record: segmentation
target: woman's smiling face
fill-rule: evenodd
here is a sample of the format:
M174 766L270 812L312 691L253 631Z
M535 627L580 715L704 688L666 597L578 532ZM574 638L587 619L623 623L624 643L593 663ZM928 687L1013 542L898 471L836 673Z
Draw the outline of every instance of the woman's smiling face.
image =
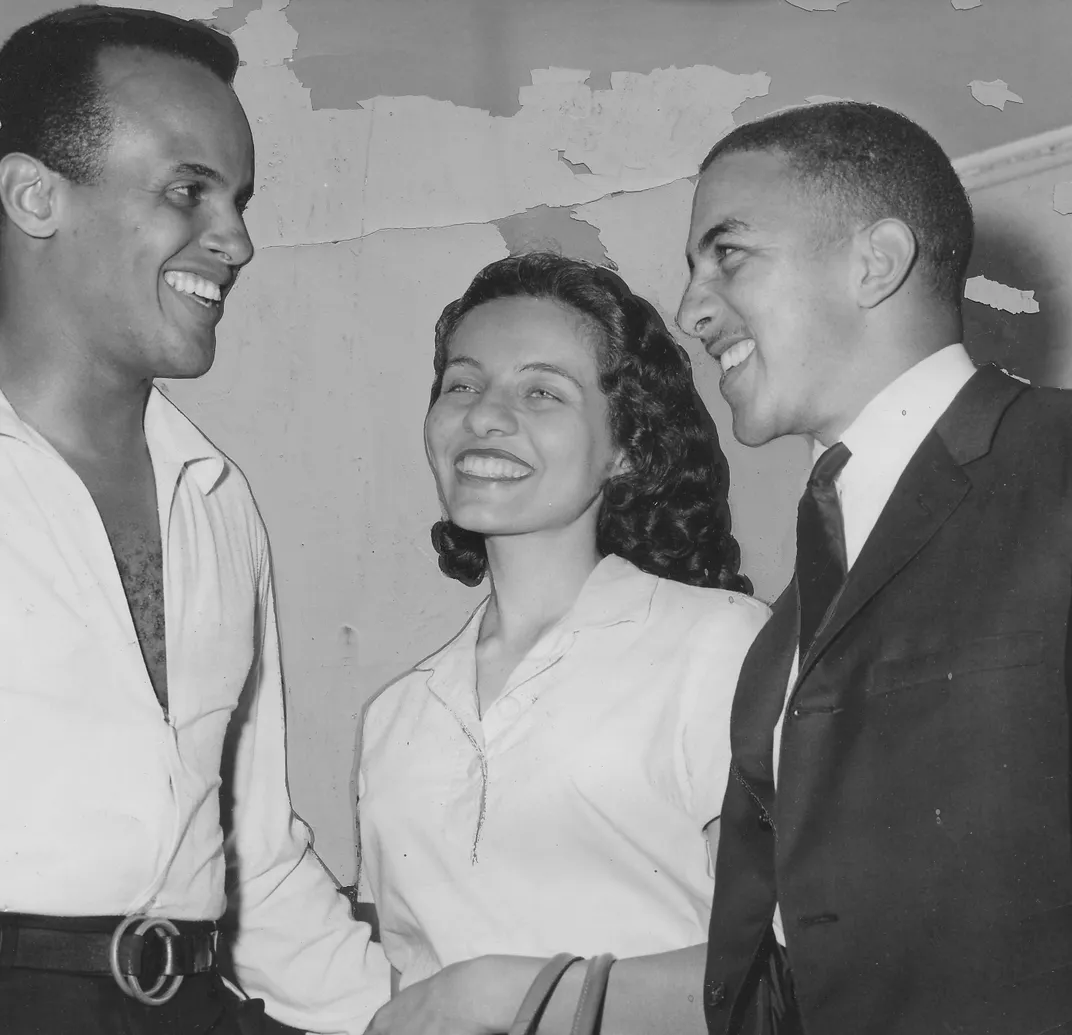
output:
M488 535L514 535L567 529L579 523L590 526L593 539L603 486L620 469L622 452L613 441L609 426L607 401L600 387L593 329L582 316L549 299L519 296L495 299L477 306L461 320L450 342L440 393L428 412L425 424L426 450L444 506L455 525Z

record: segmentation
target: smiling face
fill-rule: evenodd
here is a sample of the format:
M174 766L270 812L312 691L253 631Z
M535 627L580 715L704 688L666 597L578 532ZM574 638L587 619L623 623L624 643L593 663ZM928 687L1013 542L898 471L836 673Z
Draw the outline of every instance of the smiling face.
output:
M462 319L451 340L440 393L428 413L425 424L426 450L446 512L455 525L490 536L569 531L594 538L603 485L619 469L620 455L609 430L607 401L600 388L592 331L584 325L583 318L552 301L521 296L496 299L477 306Z
M861 317L852 288L852 237L832 242L820 227L814 202L810 203L782 158L769 152L728 153L716 159L701 177L696 190L687 249L691 277L678 312L678 325L688 334L700 338L709 354L720 362L723 370L720 388L732 410L734 435L746 445L758 445L787 434L810 434L822 440L845 425L844 398Z
M233 90L200 64L144 50L112 50L102 53L98 73L116 117L100 177L90 184L63 183L64 203L52 251L59 298L79 342L96 363L112 366L118 377L143 380L155 377L195 377L207 371L215 355L215 328L223 313L223 302L238 270L254 253L241 214L252 190L253 146L248 124Z

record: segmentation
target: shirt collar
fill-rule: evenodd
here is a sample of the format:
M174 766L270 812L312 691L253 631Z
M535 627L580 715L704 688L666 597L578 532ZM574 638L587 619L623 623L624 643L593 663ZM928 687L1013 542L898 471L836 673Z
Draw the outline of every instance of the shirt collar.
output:
M629 622L642 622L647 618L659 579L641 570L628 561L611 553L599 562L587 578L573 606L556 626L561 630L575 632ZM449 643L416 666L417 671L433 672L453 682L456 674L460 683L475 682L475 649L482 619L490 598L485 598L476 609L464 627Z
M147 403L144 421L146 438L155 466L165 466L174 470L175 474L187 467L203 493L208 495L220 481L228 462L226 458L164 394L158 387L154 386ZM0 390L0 434L54 453L51 443L20 418L4 394Z
M147 404L144 423L146 437L155 465L161 463L179 470L187 468L203 494L208 495L219 483L228 465L228 460L164 393L159 387L154 385Z
M919 361L874 396L840 438L853 454L842 472L878 463L888 465L911 456L955 397L975 372L975 367L962 344L956 343L945 347ZM813 446L813 462L826 450L816 439Z

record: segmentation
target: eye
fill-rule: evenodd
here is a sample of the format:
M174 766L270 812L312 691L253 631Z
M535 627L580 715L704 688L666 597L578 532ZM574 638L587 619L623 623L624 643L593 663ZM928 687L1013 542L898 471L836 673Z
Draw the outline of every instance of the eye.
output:
M540 400L561 401L561 397L556 393L549 389L541 387L537 387L529 390L529 396L534 397Z
M203 185L197 182L172 185L168 190L169 196L178 204L183 207L191 207L199 202L202 198L204 191Z
M456 393L475 393L477 389L473 385L462 382L454 382L444 386L441 391L441 394Z
M715 246L714 250L717 258L721 262L735 254L740 252L740 248L736 245L724 243L720 243Z

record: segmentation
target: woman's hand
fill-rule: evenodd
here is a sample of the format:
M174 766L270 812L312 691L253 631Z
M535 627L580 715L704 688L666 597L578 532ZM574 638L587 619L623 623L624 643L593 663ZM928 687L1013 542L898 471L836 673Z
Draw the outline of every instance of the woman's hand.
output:
M486 956L450 965L431 977L403 989L377 1012L364 1035L497 1035L508 1030L529 986L538 974L544 960L530 957Z

